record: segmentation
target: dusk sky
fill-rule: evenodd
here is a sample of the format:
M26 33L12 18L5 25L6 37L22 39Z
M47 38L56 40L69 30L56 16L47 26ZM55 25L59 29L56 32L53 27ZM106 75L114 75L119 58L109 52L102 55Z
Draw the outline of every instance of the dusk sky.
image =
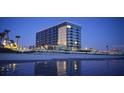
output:
M15 41L15 35L19 35L21 36L20 41L20 45L25 46L34 45L35 43L36 32L37 32L43 29L47 28L51 26L57 25L57 24L65 21L69 21L73 23L80 24L82 28L81 37L82 48L88 47L89 48L94 48L102 50L106 50L106 45L109 45L111 49L112 48L119 48L124 49L124 18L115 18L109 17L111 18L89 17L29 17L25 18L21 17L10 17L6 18L2 17L4 18L0 18L0 32L5 31L3 30L7 28L11 30L10 34L9 32L10 39L14 39Z

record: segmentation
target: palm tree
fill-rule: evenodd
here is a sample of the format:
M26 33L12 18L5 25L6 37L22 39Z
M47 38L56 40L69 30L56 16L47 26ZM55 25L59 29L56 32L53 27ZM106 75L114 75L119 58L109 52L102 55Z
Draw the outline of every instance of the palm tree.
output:
M109 47L110 46L106 45L107 53L109 51Z
M14 40L10 40L11 44L11 48L16 48L16 44L15 44Z
M7 34L11 31L9 29L5 29L4 32L5 32L7 37L6 38L8 41L9 39L9 34Z
M22 38L18 35L15 36L16 40L17 48L19 45L18 46L19 38Z
M11 43L14 43L14 40L10 40Z
M2 42L2 33L0 33L0 45Z
M5 39L5 37L6 33L4 32L0 33L3 35L1 35L2 37L1 41L2 39L2 43Z

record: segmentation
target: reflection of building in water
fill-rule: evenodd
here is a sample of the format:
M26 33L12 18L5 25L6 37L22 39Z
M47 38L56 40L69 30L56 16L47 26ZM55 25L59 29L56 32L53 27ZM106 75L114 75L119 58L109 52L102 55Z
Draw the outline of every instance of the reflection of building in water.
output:
M73 76L71 75L75 76L80 75L81 71L81 62L76 60L68 60L67 63L67 73L69 76Z
M81 62L79 61L71 60L68 60L64 61L57 61L57 72L59 76L61 75L65 76L63 75L71 75L69 76L74 75L80 75L81 67L80 68L81 64L80 66Z
M39 75L48 76L56 76L57 74L57 66L56 62L53 62L49 61L51 62L48 61L44 62L46 61L42 62L39 62L35 64L35 75Z
M63 76L66 75L66 61L57 61L57 73L59 76Z
M51 76L55 76L56 75L60 76L71 75L69 76L74 75L80 75L80 68L81 70L80 65L81 62L73 60L69 60L65 61L66 60L62 61L48 61L35 63L35 75L40 75Z
M12 64L1 64L0 67L0 75L8 75L12 73L10 72L15 72L16 68L16 64L14 63L10 63Z

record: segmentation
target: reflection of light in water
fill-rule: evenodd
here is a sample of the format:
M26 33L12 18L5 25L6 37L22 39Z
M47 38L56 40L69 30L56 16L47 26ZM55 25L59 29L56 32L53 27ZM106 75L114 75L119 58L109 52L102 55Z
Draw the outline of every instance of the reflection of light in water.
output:
M12 66L12 64L9 64L9 68L13 67Z
M63 67L65 71L66 69L66 61L63 62L64 67Z
M59 76L64 75L66 75L66 61L57 61L57 72Z
M45 65L47 65L47 62L44 62Z
M14 63L10 64L4 65L1 67L1 71L15 71L16 69L16 64Z
M4 71L5 67L1 67L1 71Z
M14 62L12 66L13 71L15 71L16 67L16 64Z
M7 71L9 71L8 67L6 70Z
M78 65L77 67L77 63L78 62L74 61L74 69L77 70L78 68L77 69Z

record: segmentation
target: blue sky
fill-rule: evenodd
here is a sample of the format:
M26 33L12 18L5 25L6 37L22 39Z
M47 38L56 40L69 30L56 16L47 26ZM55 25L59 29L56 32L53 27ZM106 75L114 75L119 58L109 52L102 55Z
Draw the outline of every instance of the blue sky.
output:
M15 35L19 35L21 36L20 40L20 44L24 46L33 45L35 44L35 33L39 31L48 27L53 26L59 23L66 21L68 21L79 24L81 25L82 29L81 35L82 41L81 40L82 46L83 48L87 47L90 48L94 48L102 50L104 50L107 48L104 46L109 45L111 49L112 48L116 47L119 48L124 49L124 18L115 17L117 18L111 17L104 17L106 18L98 17L7 17L1 17L0 20L0 32L1 32L6 28L10 29L11 31L9 34L11 39L15 39L14 38Z

